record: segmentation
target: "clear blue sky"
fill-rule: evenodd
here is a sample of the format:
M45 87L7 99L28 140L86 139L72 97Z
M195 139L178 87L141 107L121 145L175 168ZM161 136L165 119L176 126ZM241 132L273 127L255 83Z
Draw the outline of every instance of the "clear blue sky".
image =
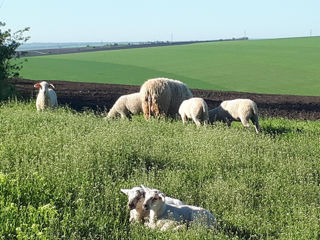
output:
M13 31L28 27L32 28L28 34L31 38L29 42L104 42L135 41L165 41L173 39L174 41L187 40L199 40L241 37L246 34L249 38L276 38L309 36L310 32L314 36L320 36L320 0L157 0L54 0L0 0L0 21L5 22Z

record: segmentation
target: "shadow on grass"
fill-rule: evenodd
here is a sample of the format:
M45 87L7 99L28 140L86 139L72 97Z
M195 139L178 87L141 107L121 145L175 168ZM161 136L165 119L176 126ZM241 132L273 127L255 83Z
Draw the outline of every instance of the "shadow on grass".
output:
M240 239L252 240L255 239L266 239L272 236L276 238L277 238L278 234L275 232L270 233L266 234L256 233L249 230L244 227L240 226L236 226L229 222L225 221L219 221L217 226L217 230L223 232L223 233L231 238L236 237Z
M302 131L301 129L297 128L298 129L293 128L289 128L284 126L275 126L267 125L262 127L262 132L264 133L276 137L274 136L283 135L297 133L301 133Z

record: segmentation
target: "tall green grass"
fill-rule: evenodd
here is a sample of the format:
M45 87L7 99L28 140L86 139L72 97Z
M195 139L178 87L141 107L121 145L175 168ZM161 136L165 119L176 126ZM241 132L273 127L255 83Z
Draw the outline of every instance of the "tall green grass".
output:
M237 123L230 128L222 124L198 128L193 124L182 125L181 121L146 121L141 117L134 117L132 121L120 120L108 121L91 113L75 113L66 108L40 113L36 112L34 102L22 103L13 101L0 106L0 239L320 239L320 164L319 157L320 121L297 121L281 119L261 119L262 133L257 135L252 128L249 132ZM210 210L219 221L217 229L209 231L195 227L186 231L172 232L161 232L148 230L142 225L130 225L126 196L120 193L120 188L130 188L141 184L160 189L169 196L178 198L189 204L200 206Z
M174 46L96 52L35 57L29 58L21 73L23 77L35 80L59 80L140 85L148 78L159 77L167 77L181 80L191 88L251 92L285 94L308 95L320 96L320 83L319 79L320 73L319 63L320 59L320 37L301 38L268 40L219 42Z

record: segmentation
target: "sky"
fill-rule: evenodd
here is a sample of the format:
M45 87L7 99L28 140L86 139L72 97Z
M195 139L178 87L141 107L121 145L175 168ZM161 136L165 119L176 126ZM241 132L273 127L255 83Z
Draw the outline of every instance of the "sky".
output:
M320 36L320 0L157 0L86 0L0 0L0 21L6 23L5 29L9 28L16 31L30 26L30 30L27 35L31 37L28 42L128 42L153 41L174 41L207 40L234 38L246 36L252 39L269 38L278 38L312 36Z

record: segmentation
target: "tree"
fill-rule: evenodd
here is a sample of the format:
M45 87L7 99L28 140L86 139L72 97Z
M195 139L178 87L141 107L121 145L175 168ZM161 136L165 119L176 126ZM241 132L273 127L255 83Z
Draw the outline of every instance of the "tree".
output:
M0 100L4 99L10 96L13 92L13 87L7 82L8 78L15 78L19 76L19 72L22 67L22 62L17 60L20 58L20 54L17 53L16 50L22 43L27 41L30 38L23 36L25 32L29 31L29 28L26 28L13 33L12 33L11 29L6 29L8 30L3 29L6 23L0 22Z

